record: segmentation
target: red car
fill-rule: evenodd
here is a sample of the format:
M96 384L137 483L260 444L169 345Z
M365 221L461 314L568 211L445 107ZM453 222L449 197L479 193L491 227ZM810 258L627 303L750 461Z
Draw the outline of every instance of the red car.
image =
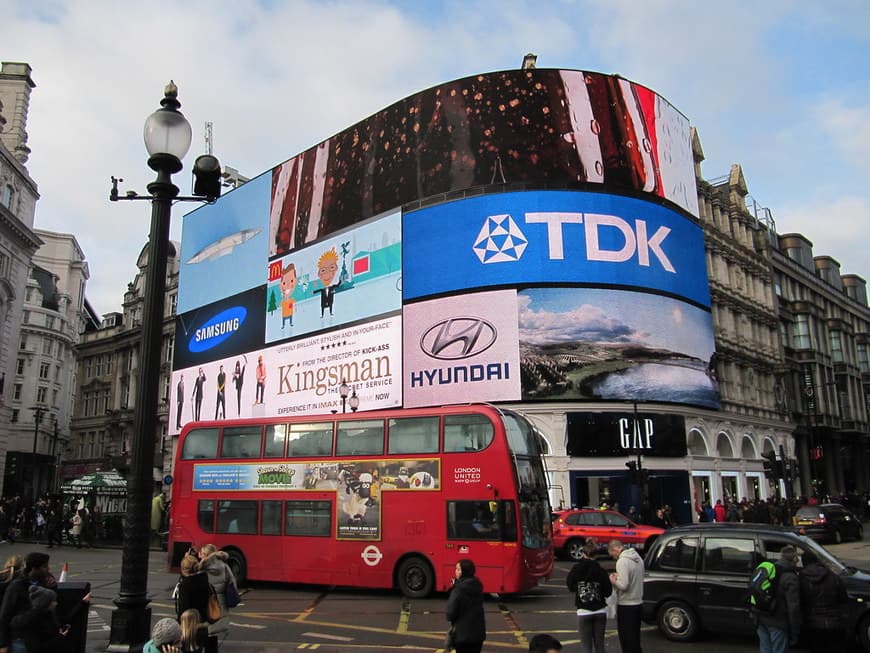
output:
M557 553L561 553L574 560L579 560L580 550L587 538L592 538L604 546L611 540L618 540L639 550L647 548L655 538L664 533L664 529L656 527L636 524L618 512L607 510L585 509L571 509L554 512L552 526L554 546Z

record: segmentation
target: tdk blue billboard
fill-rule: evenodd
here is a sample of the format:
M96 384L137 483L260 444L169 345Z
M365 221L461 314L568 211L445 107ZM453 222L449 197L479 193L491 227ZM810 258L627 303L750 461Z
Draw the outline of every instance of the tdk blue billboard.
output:
M405 213L403 231L405 253L403 287L404 300L453 292L490 287L562 283L642 289L685 299L707 308L710 304L702 231L696 223L679 212L655 203L629 197L577 191L528 191L479 196Z

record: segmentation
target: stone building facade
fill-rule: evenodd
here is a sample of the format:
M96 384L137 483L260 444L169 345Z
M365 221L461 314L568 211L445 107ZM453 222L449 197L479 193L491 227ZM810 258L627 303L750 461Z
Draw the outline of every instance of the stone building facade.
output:
M36 204L39 197L37 186L25 166L30 151L27 145L26 122L31 90L35 87L29 64L4 62L0 68L0 469L5 469L12 424L12 407L13 379L17 374L20 327L31 258L42 243L33 229Z

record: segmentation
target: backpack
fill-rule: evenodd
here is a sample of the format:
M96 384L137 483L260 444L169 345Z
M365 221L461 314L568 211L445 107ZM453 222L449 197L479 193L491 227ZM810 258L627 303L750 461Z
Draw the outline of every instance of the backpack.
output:
M773 612L776 606L776 594L779 577L774 563L766 561L757 566L750 579L748 586L748 600L750 607L760 612L767 613Z

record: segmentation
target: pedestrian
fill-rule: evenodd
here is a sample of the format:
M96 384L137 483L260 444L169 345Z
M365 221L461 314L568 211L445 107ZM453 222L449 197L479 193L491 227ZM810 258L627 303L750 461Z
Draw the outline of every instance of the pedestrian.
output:
M209 629L209 624L201 622L199 618L199 612L195 609L188 609L180 615L181 637L181 650L185 653L204 653L208 643Z
M726 522L727 511L721 499L717 499L714 509L714 521L718 523Z
M846 605L849 599L842 579L820 562L812 552L804 552L802 556L803 567L799 573L799 584L805 641L809 646L811 653L824 653L831 650L845 649L843 616L846 612Z
M588 538L581 549L580 559L571 569L567 578L567 587L574 594L578 620L578 628L582 653L605 653L606 600L612 593L612 587L608 575L594 559L598 544Z
M666 529L667 525L665 521L663 508L657 509L654 517L650 521L650 525L659 528Z
M79 609L90 603L91 593L86 594L70 613L59 618L55 611L58 605L56 591L31 584L28 590L30 608L14 617L11 622L11 631L23 641L25 653L57 653L72 651L72 642L68 637L70 630L70 623Z
M48 548L52 548L55 542L60 548L62 545L62 515L57 507L52 507L49 511L47 523Z
M82 534L84 526L83 509L78 509L72 517L72 526L70 530L70 538L79 550L82 546Z
M554 637L548 634L539 634L532 637L529 642L529 653L556 653L562 650L562 645L560 641Z
M151 514L150 521L151 535L152 539L159 548L161 543L161 531L163 523L163 519L165 508L165 499L162 492L157 492L152 499L151 506Z
M221 606L222 616L217 622L208 625L208 634L215 635L228 632L229 628L229 614L226 602L226 590L229 583L236 583L235 577L226 562L229 556L225 551L220 551L212 544L206 544L199 549L199 568L205 572L209 583L214 590Z
M178 622L170 618L162 618L153 626L151 634L153 638L144 644L143 648L143 653L181 653L181 649L182 629Z
M0 502L0 541L5 541L7 540L14 544L15 542L11 527L12 521L4 505Z
M57 584L49 569L50 556L40 552L33 552L27 555L22 572L11 581L6 588L0 608L0 650L11 648L12 653L20 653L25 650L23 641L15 637L11 626L13 618L25 612L31 608L29 590L32 585L50 589L54 589Z
M608 553L616 562L616 571L609 576L610 581L617 594L617 629L622 653L641 653L640 633L642 608L644 568L642 560L635 549L625 547L620 540L612 540L608 546Z
M192 608L198 610L200 617L199 622L207 622L208 612L208 605L211 589L205 572L199 569L199 560L193 555L186 555L182 560L180 565L181 571L181 577L178 587L178 593L176 607L176 612L179 617L187 610ZM209 635L205 649L205 653L216 653L218 649L217 638Z
M461 559L456 563L454 583L450 591L446 609L447 620L450 622L453 635L453 645L457 653L480 653L486 637L485 617L483 603L483 585L475 575L476 568L474 562L468 559Z
M788 545L780 550L780 560L775 563L775 583L774 606L772 612L763 612L756 609L751 610L756 619L761 653L787 653L790 647L798 642L801 623L800 594L799 581L796 571L797 553L795 547Z
M20 555L13 555L8 557L0 573L0 605L2 605L2 600L7 588L15 578L20 575L25 563L24 557Z

